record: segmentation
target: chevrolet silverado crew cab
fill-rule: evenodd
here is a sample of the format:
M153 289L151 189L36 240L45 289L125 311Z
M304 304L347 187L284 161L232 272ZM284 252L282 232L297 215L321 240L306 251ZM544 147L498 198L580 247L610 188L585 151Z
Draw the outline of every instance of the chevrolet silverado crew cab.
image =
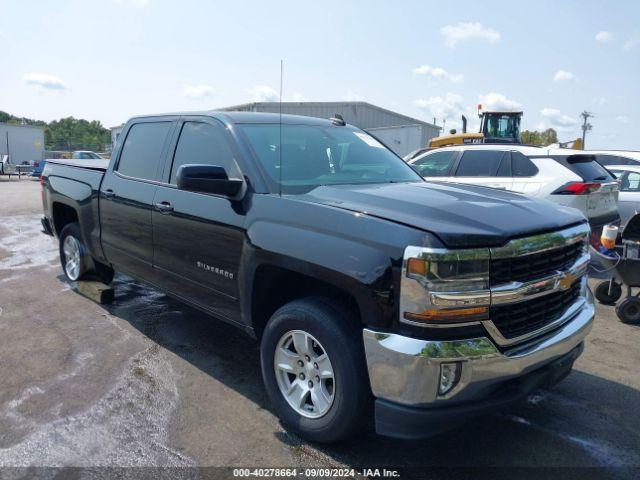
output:
M377 433L402 438L424 437L458 426L469 417L501 408L523 398L536 387L553 385L570 372L593 322L594 306L586 281L588 223L577 210L512 193L479 186L427 182L375 138L337 118L330 120L257 113L205 112L136 117L128 121L110 160L49 161L43 173L44 230L59 238L61 265L70 281L94 275L109 283L115 269L238 327L260 341L262 376L273 406L285 426L312 441L335 442L356 434L373 414Z

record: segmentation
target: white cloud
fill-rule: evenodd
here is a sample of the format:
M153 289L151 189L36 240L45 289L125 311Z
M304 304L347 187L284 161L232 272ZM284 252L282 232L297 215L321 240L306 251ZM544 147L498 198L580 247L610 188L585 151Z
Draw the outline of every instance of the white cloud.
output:
M350 90L346 92L346 101L362 101L363 97L358 93L354 91Z
M181 93L182 96L190 99L198 99L207 97L211 97L215 91L213 87L209 85L202 84L196 85L187 86Z
M449 92L444 97L438 96L434 96L423 99L418 99L413 102L419 108L424 110L439 121L442 119L450 119L459 117L464 110L463 99L461 95Z
M616 120L617 121L621 123L628 124L630 121L629 117L628 117L624 115L620 115L615 118Z
M257 85L248 90L248 92L251 96L252 102L275 102L279 101L279 95L277 91L268 86L262 85Z
M541 126L545 128L551 127L560 130L570 130L579 124L579 119L563 114L559 109L546 107L541 110L540 114L543 120Z
M450 73L444 69L439 67L432 67L428 65L422 65L413 69L413 74L426 75L436 80L445 79L457 83L461 82L463 79L463 74L454 74Z
M575 80L575 76L573 73L563 70L558 70L555 74L553 78L554 82L558 82L569 81Z
M31 72L23 76L24 81L28 84L38 86L46 89L59 90L65 90L69 88L59 77L50 74L40 73Z
M6 34L5 34L4 30L0 29L0 38L6 38Z
M286 101L299 102L304 102L308 101L307 97L305 97L302 93L296 92L291 95L291 97Z
M123 5L128 5L140 8L147 6L149 4L149 0L113 0L116 2L115 3Z
M602 106L608 104L608 100L606 97L602 96L594 98L593 102L598 105Z
M632 37L627 40L624 45L624 49L625 51L629 51L633 50L640 45L640 37Z
M601 43L607 43L612 41L613 39L613 35L611 32L607 31L599 31L595 36L595 38L596 42Z
M509 98L502 94L494 92L487 93L489 94L479 96L479 102L482 106L484 110L492 110L515 111L522 108L522 104Z
M441 34L445 36L445 45L451 48L455 47L457 43L473 40L482 40L494 43L498 41L501 36L499 32L491 28L485 28L480 22L461 22L455 25L449 25L445 26L440 29Z

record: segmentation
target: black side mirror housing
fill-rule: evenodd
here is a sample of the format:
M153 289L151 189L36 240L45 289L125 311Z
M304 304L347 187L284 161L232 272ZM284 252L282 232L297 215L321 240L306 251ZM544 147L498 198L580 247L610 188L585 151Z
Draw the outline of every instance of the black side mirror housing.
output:
M186 164L179 167L176 177L176 184L179 189L193 192L214 194L226 196L232 198L236 198L240 192L244 182L240 179L229 179L227 172L223 167L210 165L194 164Z

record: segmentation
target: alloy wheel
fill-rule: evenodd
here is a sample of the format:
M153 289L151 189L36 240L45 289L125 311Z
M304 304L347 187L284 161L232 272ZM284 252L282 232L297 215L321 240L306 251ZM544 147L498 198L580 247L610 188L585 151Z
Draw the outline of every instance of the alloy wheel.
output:
M285 333L278 342L274 355L274 367L278 386L281 393L291 407L299 414L308 418L318 418L324 416L329 410L334 401L336 384L332 364L324 347L310 334L301 330L293 330Z
M71 281L75 281L79 278L81 270L81 250L79 241L71 235L68 235L64 240L63 245L63 249L65 260L65 272Z

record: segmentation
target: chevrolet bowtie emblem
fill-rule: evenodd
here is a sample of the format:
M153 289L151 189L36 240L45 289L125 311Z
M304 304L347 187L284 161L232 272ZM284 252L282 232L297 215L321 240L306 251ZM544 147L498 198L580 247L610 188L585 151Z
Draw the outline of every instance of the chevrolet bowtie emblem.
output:
M559 280L559 286L561 290L566 290L570 288L576 280L578 277L576 274L572 273L565 273L563 277Z

